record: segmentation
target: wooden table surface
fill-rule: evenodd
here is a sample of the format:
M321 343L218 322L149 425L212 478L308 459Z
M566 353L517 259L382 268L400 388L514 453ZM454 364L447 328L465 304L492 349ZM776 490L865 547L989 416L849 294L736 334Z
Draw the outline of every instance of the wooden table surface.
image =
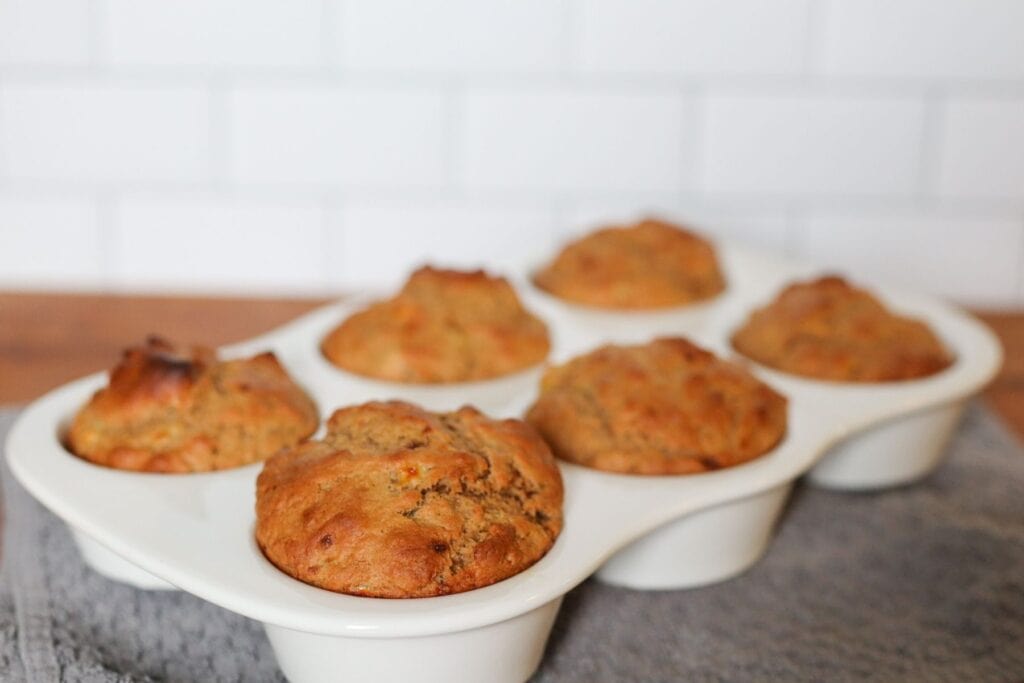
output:
M125 346L153 332L172 339L214 346L240 340L272 328L323 303L324 299L249 299L0 293L0 405L24 403L71 379L112 366ZM1000 375L984 396L1018 434L1024 437L1024 312L980 314L1002 339L1007 359Z

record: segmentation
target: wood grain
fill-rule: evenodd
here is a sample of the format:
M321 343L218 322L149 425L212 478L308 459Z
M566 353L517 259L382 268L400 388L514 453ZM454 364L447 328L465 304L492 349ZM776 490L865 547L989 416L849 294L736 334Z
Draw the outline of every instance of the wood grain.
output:
M103 295L0 293L0 404L22 404L71 379L112 366L125 346L155 332L175 340L214 346L241 340L279 325L323 303L323 299L273 299L114 296ZM978 315L997 332L1006 349L1006 362L1000 375L984 396L1020 436L1024 436L1024 312L1004 312Z
M70 379L112 366L126 346L154 333L177 341L215 346L244 339L277 326L323 303L323 299L297 299L265 300L234 298L141 297L130 296L0 293L0 404L27 402Z

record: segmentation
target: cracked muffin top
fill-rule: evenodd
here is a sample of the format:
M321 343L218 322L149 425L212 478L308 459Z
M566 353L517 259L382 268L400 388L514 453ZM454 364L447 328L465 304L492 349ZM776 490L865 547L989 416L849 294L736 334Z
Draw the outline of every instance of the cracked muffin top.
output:
M184 351L159 338L151 337L142 345L126 350L119 364L111 371L108 385L94 394L89 402L77 413L65 437L68 448L78 456L101 465L128 470L175 473L220 470L256 462L311 435L317 428L319 418L315 404L293 381L272 353L263 353L248 359L219 361L212 350L198 346Z
M553 261L535 274L533 279L535 286L567 301L593 307L613 309L652 309L684 305L711 298L724 290L725 283L712 246L708 241L675 225L660 220L648 219L631 226L601 229L565 246Z
M331 363L347 371L374 378L409 383L445 383L489 379L516 372L538 364L546 358L550 349L548 332L544 323L524 308L514 290L504 278L490 276L482 271L456 271L424 267L414 272L398 294L352 315L325 337L321 344L321 351Z
M782 439L786 429L786 399L737 365L718 359L715 355L681 338L661 338L644 345L628 346L607 345L549 370L543 378L539 396L525 417L548 442L557 457L591 468L622 473L657 475L696 473L741 464L769 451Z
M333 591L365 596L392 598L428 597L460 592L489 585L523 571L546 554L561 530L563 489L560 474L548 447L530 426L518 420L491 420L470 406L451 413L435 414L404 402L373 402L337 410L328 421L324 440L310 441L268 459L257 481L256 538L266 557L282 571L304 582Z
M893 314L869 292L851 285L839 276L826 276L818 279L789 285L769 304L754 311L732 337L732 345L742 354L764 365L798 375L820 379L851 382L881 382L913 379L935 374L952 364L954 358L929 327L921 321Z

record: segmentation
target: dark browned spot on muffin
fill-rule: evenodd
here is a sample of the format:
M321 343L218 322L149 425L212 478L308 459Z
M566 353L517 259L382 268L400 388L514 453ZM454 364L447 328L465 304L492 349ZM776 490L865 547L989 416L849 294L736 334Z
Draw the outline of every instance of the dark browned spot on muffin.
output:
M322 536L319 540L320 545L325 548L330 548L333 544L333 536L329 533Z
M199 369L199 365L189 360L163 353L151 355L149 361L157 370L161 374L168 377L190 377L197 373Z
M89 461L114 468L155 472L184 472L222 470L263 459L284 447L293 445L315 432L318 422L317 409L310 398L285 371L268 353L250 358L220 361L213 350L203 347L177 347L157 337L149 337L145 344L126 349L120 363L111 370L109 382L78 411L66 434L66 443L71 451Z
M709 457L700 457L698 460L706 469L711 470L719 469L720 465L716 459Z
M446 552L449 548L448 544L444 542L440 541L435 541L431 546L432 550L438 554L442 554Z

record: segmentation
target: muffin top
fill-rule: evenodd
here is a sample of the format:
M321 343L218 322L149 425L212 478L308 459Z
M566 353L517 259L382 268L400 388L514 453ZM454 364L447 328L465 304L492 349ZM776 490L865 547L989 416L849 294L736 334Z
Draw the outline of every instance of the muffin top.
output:
M941 371L952 363L953 357L927 325L921 321L895 315L867 291L853 286L840 277L828 276L819 279L789 285L769 304L754 311L732 338L732 344L742 354L765 365L795 374L820 379L851 382L886 382L924 377Z
M645 345L627 346L607 345L549 370L542 380L540 395L525 417L542 434L558 457L587 467L616 472L654 475L694 473L737 465L770 451L781 439L786 429L786 399L737 365L724 361L683 338L659 338Z
M651 309L685 305L713 297L724 289L725 283L712 246L708 241L675 225L658 220L648 219L628 227L611 227L599 230L565 246L552 262L534 275L534 285L558 297L577 304L610 309Z
M89 402L77 413L65 438L70 451L97 464L121 469L154 472L198 472L232 468L265 459L278 450L293 445L312 434L318 426L318 412L312 400L295 384L272 353L263 353L248 359L219 361L212 350L200 347L183 350L161 339L151 336L143 345L127 349L118 365L111 371L108 385L94 394Z
M424 267L414 272L396 297L374 304L348 318L322 341L321 350L331 363L350 372L374 378L409 383L444 383L489 379L516 372L542 362L548 355L550 344L546 325L524 308L513 289L504 278L490 276L482 271L467 272Z
M392 598L432 597L483 587L519 573L540 559L552 546L562 527L562 480L548 447L530 426L518 420L491 420L470 406L451 413L435 414L404 402L374 402L337 410L329 420L324 440L307 442L269 458L257 481L257 540L266 557L284 572L304 582L333 591L366 596Z

